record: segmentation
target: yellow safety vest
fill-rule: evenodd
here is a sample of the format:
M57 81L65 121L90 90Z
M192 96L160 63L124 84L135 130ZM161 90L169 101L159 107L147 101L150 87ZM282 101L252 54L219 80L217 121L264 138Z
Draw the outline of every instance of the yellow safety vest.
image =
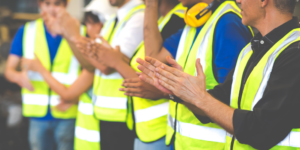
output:
M77 150L100 150L100 130L99 126L100 122L99 120L95 118L94 114L92 101L91 98L89 98L87 94L84 94L81 98L78 105L78 112L76 120L75 134L75 138L74 143L75 144L74 149Z
M50 72L55 79L66 86L70 86L77 78L80 71L80 64L74 56L66 40L62 39L55 58L51 66L49 51L42 18L38 20L26 23L24 31L23 42L23 50L24 58L33 59L35 53L39 59L44 67ZM74 105L69 109L65 112L61 112L53 109L60 101L60 97L53 91L50 88L43 78L38 72L28 71L28 76L35 90L32 92L22 87L23 114L26 117L44 117L47 113L49 103L50 104L53 117L61 119L65 119L76 118L77 112L77 105ZM85 35L85 29L83 26L81 29L81 34Z
M100 70L96 69L95 73L94 84L93 99L95 115L98 119L106 121L119 122L126 122L127 106L127 98L124 93L118 90L123 86L121 86L123 79L121 75L117 72L115 72L109 75L102 74ZM123 28L126 22L137 12L144 11L146 5L139 5L134 8L128 13L124 19L120 21L114 29L115 23L115 17L105 23L102 35L110 44L113 39Z
M196 39L192 48L191 47L193 41L196 34L196 28L188 26L185 27L181 37L177 53L176 60L183 67L185 72L191 75L196 75L196 71L195 64L197 58L200 58L206 78L207 89L213 89L218 83L214 76L213 69L213 48L214 34L217 24L221 17L228 13L233 13L240 17L240 10L234 1L225 1L217 8L209 19L205 24L198 35ZM216 150L223 150L225 145L226 131L214 123L210 123L204 124L199 121L194 115L185 105L171 101L169 110L167 131L166 140L167 145L171 144L172 138L175 138L175 146L176 150L189 149Z
M293 30L286 35L274 45L268 51L261 59L252 71L249 76L245 84L241 99L240 105L240 109L245 110L252 111L256 104L259 102L263 95L268 82L270 76L272 72L274 63L275 63L277 57L290 45L296 42L300 42L300 28ZM241 87L242 77L246 66L253 52L251 48L251 44L248 44L243 50L240 54L236 64L235 71L233 77L231 92L231 97L230 106L235 109L238 109L238 105L239 94ZM300 128L296 128L291 131L289 135L279 143L270 150L300 150ZM239 143L235 137L233 141L232 135L227 134L226 139L226 150L254 150L254 148L249 145ZM233 144L233 147L230 146Z
M157 140L161 138L166 135L167 116L169 107L169 100L165 99L154 101L153 100L136 97L129 97L128 104L128 111L127 124L129 129L133 129L133 124L136 131L136 133L139 139L144 142L152 142ZM180 3L169 12L165 17L161 17L158 21L158 26L161 33L164 27L169 21L174 14L182 18L184 17L184 13L186 8ZM132 59L130 64L136 71L141 72L137 68L138 64L136 61L137 58L145 59L145 51L144 42L142 42L139 47ZM133 112L134 109L134 117Z

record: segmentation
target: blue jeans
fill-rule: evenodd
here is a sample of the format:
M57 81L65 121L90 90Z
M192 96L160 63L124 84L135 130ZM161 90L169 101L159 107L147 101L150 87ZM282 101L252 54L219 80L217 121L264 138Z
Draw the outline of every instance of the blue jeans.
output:
M165 142L165 138L166 137L162 138L154 142L149 143L145 143L140 140L141 139L135 138L134 145L134 150L170 150L170 147L166 146Z
M71 119L65 120L64 119L60 120L42 121L38 120L30 119L29 130L29 142L31 150L55 150L53 149L60 150L73 150L74 141L75 119Z

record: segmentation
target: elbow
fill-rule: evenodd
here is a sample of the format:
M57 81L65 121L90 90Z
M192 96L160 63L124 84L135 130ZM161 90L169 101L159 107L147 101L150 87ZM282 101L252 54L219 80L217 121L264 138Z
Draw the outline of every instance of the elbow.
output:
M13 80L11 78L11 72L7 69L5 69L4 76L8 81L13 82Z
M254 140L256 141L252 140L254 141L250 140L251 141L238 140L241 144L245 144L249 145L254 148L257 149L269 149L276 145L275 143L273 144L268 143L271 142L264 139L259 138L262 140Z
M108 75L112 74L114 71L114 69L107 67L105 67L99 70L103 73L103 74Z

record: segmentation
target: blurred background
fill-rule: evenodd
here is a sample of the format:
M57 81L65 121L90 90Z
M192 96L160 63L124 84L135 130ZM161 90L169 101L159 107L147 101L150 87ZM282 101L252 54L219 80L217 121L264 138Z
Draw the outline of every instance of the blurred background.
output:
M11 42L13 38L19 27L29 21L34 20L40 17L38 7L37 0L0 0L0 150L29 150L27 139L28 133L28 119L22 117L21 100L20 88L16 85L8 82L4 77L4 69L5 65L10 49ZM83 9L91 0L71 0L68 6L68 10L72 16L82 21L83 15Z
M8 54L10 49L11 41L20 26L29 21L39 18L39 11L37 5L37 0L0 0L0 150L29 150L28 145L27 138L28 120L22 117L20 88L16 85L8 82L4 77L4 68ZM82 20L83 16L83 9L91 0L71 0L68 6L68 10L76 19ZM300 3L297 3L296 10L294 14L296 16L299 18L300 14Z

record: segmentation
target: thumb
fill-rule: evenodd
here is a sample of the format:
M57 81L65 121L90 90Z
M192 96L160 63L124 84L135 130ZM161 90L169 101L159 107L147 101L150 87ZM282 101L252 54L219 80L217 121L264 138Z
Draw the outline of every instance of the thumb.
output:
M170 56L167 56L166 58L168 63L173 67L181 71L183 71L182 65L181 67L174 59L170 58Z
M120 52L120 46L116 46L115 51Z
M197 58L196 63L197 77L205 76L204 75L202 66L200 62L200 58Z

